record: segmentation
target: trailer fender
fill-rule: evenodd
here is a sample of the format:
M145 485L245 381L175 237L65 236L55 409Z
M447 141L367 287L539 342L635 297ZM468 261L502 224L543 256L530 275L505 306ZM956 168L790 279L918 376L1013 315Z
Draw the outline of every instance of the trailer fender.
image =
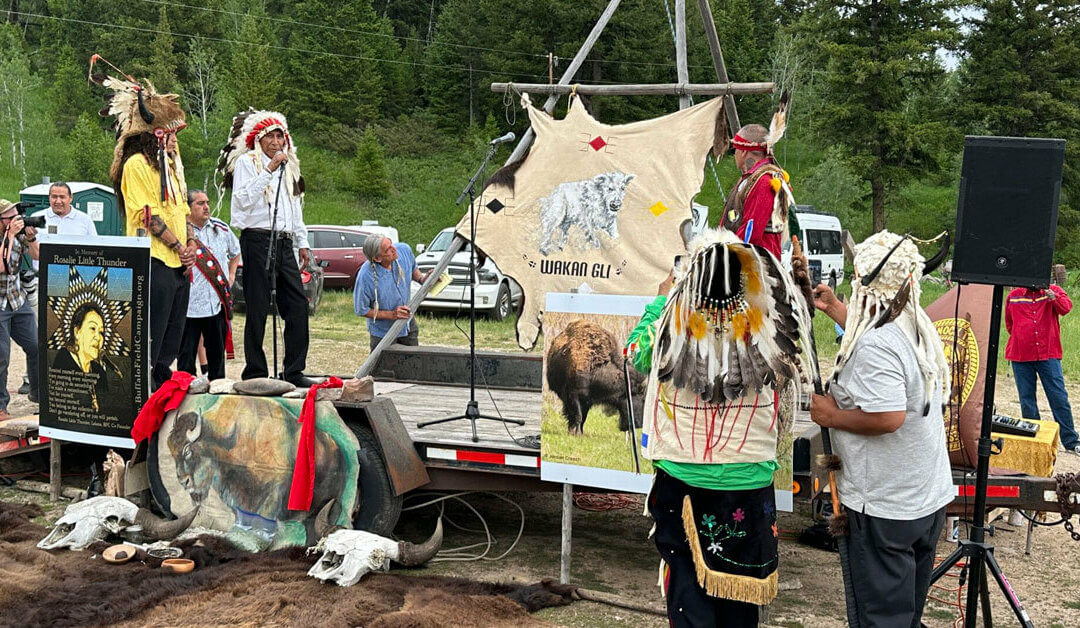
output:
M348 423L359 420L364 421L370 426L378 442L395 495L400 495L430 483L427 470L414 445L392 401L386 397L377 397L369 402L336 404L340 415Z

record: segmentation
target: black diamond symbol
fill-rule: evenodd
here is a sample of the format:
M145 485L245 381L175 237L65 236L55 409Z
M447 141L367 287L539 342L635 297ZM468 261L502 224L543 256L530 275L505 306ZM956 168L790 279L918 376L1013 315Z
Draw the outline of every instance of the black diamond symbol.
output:
M492 214L497 213L506 206L497 199L493 199L486 204L486 206Z

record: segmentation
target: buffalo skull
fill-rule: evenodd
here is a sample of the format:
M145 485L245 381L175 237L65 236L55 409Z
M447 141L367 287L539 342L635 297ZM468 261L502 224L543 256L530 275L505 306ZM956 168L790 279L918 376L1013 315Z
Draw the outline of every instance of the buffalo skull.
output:
M166 521L125 499L113 496L97 496L68 506L63 516L58 519L49 535L37 544L38 548L48 550L67 548L81 550L111 534L118 534L131 524L141 526L146 536L154 540L172 539L188 528L198 512L198 506L182 518L171 521Z
M342 586L352 586L370 571L388 571L391 561L407 567L422 565L435 556L442 544L443 532L441 518L433 534L427 541L418 545L403 541L397 541L360 530L337 530L325 538L323 554L315 565L310 568L308 575L323 581L333 581Z

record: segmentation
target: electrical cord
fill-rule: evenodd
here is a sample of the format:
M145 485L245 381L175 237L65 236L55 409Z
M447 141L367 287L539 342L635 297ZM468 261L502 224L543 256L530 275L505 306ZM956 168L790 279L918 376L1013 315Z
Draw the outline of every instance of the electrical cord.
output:
M440 516L453 527L463 531L476 533L483 532L486 541L442 550L429 562L460 562L497 561L509 555L516 547L522 538L526 519L524 509L516 502L500 494L488 491L461 491L440 495L418 504L402 507L402 513L436 505L439 506ZM493 557L488 556L497 540L491 532L486 520L475 507L463 498L473 494L492 496L513 506L520 512L520 525L515 539L503 553ZM469 529L454 522L445 515L445 503L449 500L453 500L463 505L475 515L482 525L482 530ZM418 493L405 497L407 499L427 497L438 494L432 493ZM485 547L482 553L468 553L468 551L479 547Z

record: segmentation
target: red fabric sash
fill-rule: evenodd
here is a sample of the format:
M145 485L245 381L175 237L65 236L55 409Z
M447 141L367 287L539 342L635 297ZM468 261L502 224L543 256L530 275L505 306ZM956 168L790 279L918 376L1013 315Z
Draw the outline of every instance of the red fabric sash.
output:
M298 421L302 424L288 503L288 510L310 511L313 496L315 477L314 435L316 418L315 413L315 399L319 388L342 388L343 382L340 378L331 376L324 382L313 385L308 389Z
M166 381L157 391L152 394L141 409L133 424L131 432L133 440L137 444L151 436L159 430L162 421L166 413L177 408L186 396L190 384L194 379L194 375L181 371L175 371L170 380Z
M226 313L226 319L231 320L233 313L233 306L228 279L225 273L225 269L207 246L195 237L196 251L196 266L214 290L219 298Z

